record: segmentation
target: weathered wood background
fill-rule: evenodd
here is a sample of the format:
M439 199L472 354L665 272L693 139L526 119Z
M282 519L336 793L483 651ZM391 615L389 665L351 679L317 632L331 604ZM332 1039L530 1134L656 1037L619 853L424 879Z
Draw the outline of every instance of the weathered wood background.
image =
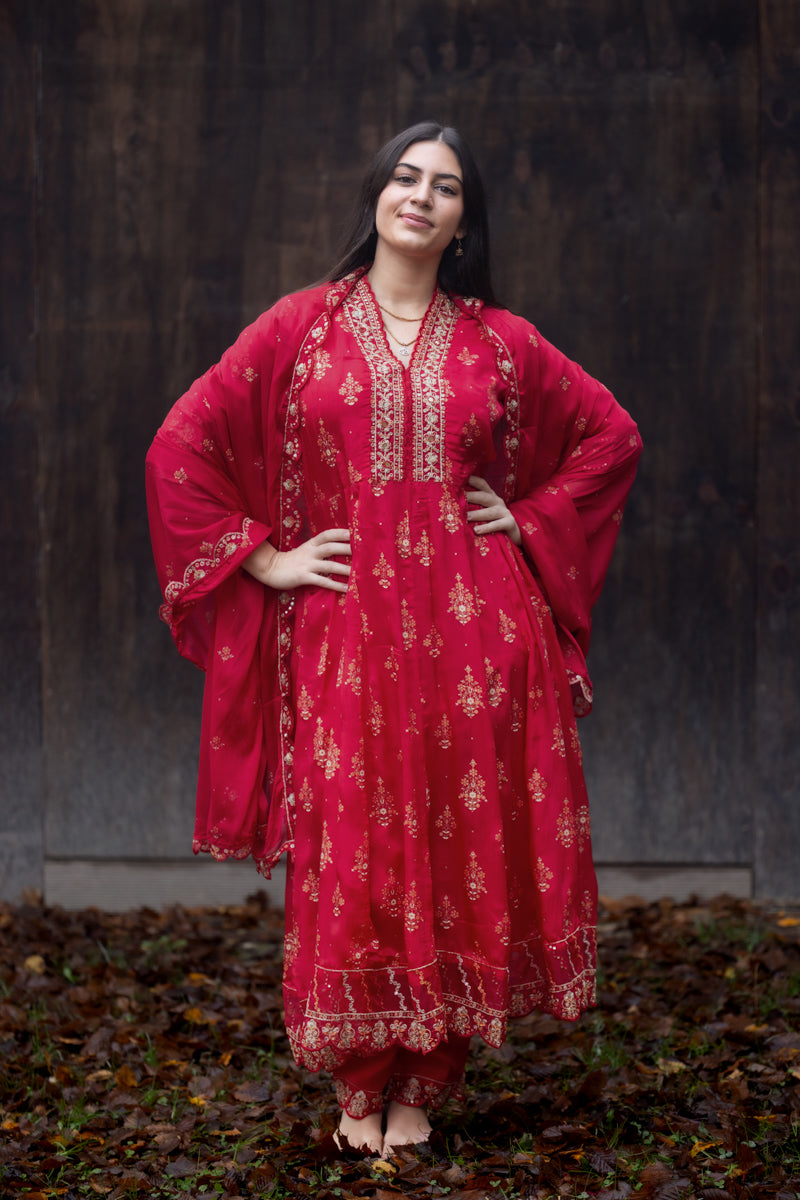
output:
M640 423L647 450L597 620L592 657L597 707L583 727L599 862L748 868L758 894L800 897L800 498L800 353L797 319L800 248L800 4L792 0L564 0L429 0L419 3L295 0L0 0L3 96L1 429L3 549L0 895L42 885L46 863L75 860L176 860L189 855L202 676L178 658L160 622L143 499L143 454L167 407L257 313L284 292L318 278L331 258L365 162L387 135L428 115L460 125L476 146L489 189L501 295L614 390Z

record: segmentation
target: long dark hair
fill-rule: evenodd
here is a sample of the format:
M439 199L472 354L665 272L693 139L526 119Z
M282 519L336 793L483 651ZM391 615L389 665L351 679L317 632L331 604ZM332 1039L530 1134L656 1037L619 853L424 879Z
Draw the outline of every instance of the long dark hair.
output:
M363 180L357 206L344 239L341 257L327 276L328 281L339 280L357 268L371 265L374 259L377 237L375 214L379 196L408 147L419 142L441 141L452 150L459 162L463 178L464 222L466 233L462 242L463 256L457 256L455 243L450 243L443 253L438 272L438 283L451 294L478 298L491 305L498 305L491 279L488 220L483 184L473 156L466 142L455 128L428 121L414 125L397 134L378 151Z

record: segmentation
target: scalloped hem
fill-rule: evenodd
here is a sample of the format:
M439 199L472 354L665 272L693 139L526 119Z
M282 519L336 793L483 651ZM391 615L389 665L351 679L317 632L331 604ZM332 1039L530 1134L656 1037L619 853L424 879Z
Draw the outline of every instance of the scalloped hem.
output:
M266 856L258 856L253 850L253 843L249 842L237 847L224 847L216 844L207 839L195 838L192 844L193 854L208 853L217 861L223 862L231 859L242 861L249 857L253 858L257 873L267 880L271 879L271 873L284 853L292 854L294 847L294 842L291 838L284 841L278 849Z
M596 1005L595 971L587 970L575 981L567 994L557 997L532 994L533 988L520 988L510 999L509 1007L503 1012L470 1011L466 1004L446 1004L433 1015L401 1019L394 1013L360 1014L357 1026L347 1017L319 1014L294 1025L289 1024L287 1012L287 1032L295 1061L310 1071L335 1070L351 1055L369 1056L394 1045L416 1052L429 1053L450 1031L465 1039L477 1035L490 1046L498 1049L506 1040L509 1022L538 1011L562 1020L573 1022L583 1013Z

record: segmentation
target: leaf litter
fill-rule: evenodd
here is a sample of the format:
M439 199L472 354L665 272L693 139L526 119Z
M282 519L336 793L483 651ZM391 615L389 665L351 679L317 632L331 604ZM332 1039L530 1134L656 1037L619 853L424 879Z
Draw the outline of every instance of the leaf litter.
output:
M600 911L598 1007L570 1025L536 1012L512 1024L509 1041L497 1051L475 1040L467 1078L468 1104L450 1104L438 1114L430 1144L376 1164L337 1149L333 1137L337 1115L330 1078L303 1073L293 1062L282 1023L281 972L283 917L259 892L237 907L142 909L120 914L0 904L0 1193L5 1198L251 1197L416 1198L539 1200L640 1197L644 1200L796 1200L800 1195L800 915L728 897L702 902L607 902Z

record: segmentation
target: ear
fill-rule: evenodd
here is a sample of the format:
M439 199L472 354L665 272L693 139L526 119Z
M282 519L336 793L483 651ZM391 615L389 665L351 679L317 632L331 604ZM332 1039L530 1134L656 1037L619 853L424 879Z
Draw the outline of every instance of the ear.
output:
M457 230L454 236L457 238L465 238L467 231L467 227L465 223Z

